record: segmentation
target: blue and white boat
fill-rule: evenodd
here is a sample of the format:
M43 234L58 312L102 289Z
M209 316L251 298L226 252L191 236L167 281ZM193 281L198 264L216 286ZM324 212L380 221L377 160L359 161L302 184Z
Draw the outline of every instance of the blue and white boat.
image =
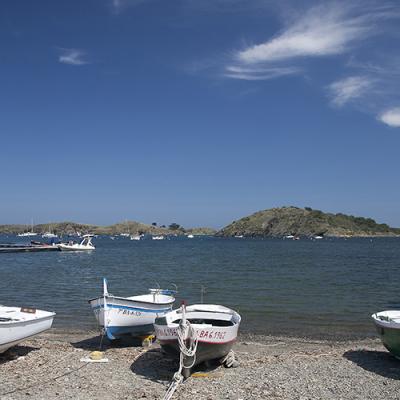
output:
M104 332L110 340L117 339L125 335L138 336L148 335L154 331L154 322L157 317L161 317L172 310L176 291L172 290L156 289L150 289L148 294L129 297L119 297L108 293L107 280L103 277L103 295L89 301L99 325L104 329Z

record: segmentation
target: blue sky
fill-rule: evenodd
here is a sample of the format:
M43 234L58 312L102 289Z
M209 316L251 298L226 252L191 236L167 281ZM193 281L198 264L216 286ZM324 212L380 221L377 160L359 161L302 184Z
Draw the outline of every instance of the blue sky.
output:
M399 42L400 4L396 1L363 1L345 2L237 0L166 0L5 1L0 4L0 108L0 179L0 223L21 223L71 220L89 223L108 224L127 219L164 223L177 222L185 226L201 225L219 227L257 210L284 205L309 206L327 211L373 217L378 221L400 226L399 150L400 146L400 61Z

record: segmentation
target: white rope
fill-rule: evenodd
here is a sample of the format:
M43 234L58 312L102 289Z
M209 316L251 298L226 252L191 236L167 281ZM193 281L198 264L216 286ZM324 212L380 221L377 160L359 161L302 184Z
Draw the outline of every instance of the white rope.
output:
M183 378L183 377L180 372L181 371L179 371L175 373L173 378L163 398L163 400L170 400L178 387L181 382L182 384Z
M179 367L178 371L174 374L173 378L162 400L170 400L173 396L178 387L183 381L182 368L191 368L194 366L196 359L196 354L198 342L198 338L195 330L190 323L184 316L184 306L182 306L183 312L183 317L178 327L177 332L178 341L180 353L180 358ZM189 366L184 364L185 357L193 357L193 361Z
M188 320L184 321L186 322L180 324L177 330L179 347L182 361L181 362L182 366L180 367L191 368L195 364L197 347L198 343L198 340L195 329L192 326ZM183 356L189 357L193 357L193 363L189 366L184 365L183 360ZM186 342L189 342L189 346L187 348Z

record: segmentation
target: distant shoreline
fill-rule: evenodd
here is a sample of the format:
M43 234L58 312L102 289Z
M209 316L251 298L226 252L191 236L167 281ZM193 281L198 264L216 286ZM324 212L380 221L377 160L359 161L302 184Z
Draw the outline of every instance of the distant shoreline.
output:
M374 219L339 213L328 213L308 207L285 206L255 212L239 219L218 230L210 227L198 227L186 228L175 222L165 225L154 222L150 225L134 221L126 221L107 226L84 224L69 221L59 222L50 222L45 224L27 225L16 224L0 225L0 234L18 234L29 231L33 231L42 234L46 232L55 233L59 235L89 234L104 235L139 235L143 234L152 235L213 235L221 237L283 237L292 235L296 237L341 237L345 238L354 237L395 237L400 236L400 228L395 228L383 223L377 223Z

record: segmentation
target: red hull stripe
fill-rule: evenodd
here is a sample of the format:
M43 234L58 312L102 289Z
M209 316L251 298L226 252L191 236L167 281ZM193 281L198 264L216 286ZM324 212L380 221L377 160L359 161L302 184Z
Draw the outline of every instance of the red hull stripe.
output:
M223 342L211 342L200 340L198 340L198 343L201 343L215 345L219 345L231 343L236 341L237 340L236 338L234 339L229 341ZM159 339L159 340L161 344L166 343L177 342L177 339Z

